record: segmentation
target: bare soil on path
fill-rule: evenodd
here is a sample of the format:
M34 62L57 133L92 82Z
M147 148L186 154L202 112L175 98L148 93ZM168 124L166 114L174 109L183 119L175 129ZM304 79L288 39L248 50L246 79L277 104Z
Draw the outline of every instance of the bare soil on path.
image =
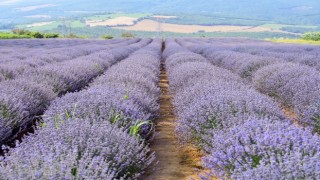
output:
M299 118L297 114L295 113L293 108L281 106L282 105L278 106L282 109L282 111L287 119L291 120L294 124L300 127L304 127L303 126L299 121Z
M179 144L178 140L175 133L175 123L176 118L174 114L173 107L171 100L172 98L169 93L169 85L166 72L164 68L164 63L161 66L161 78L159 83L162 93L160 100L160 116L155 123L156 123L156 133L153 141L150 146L151 150L155 152L156 158L155 162L146 171L143 177L139 179L146 180L172 180L199 179L197 176L196 169L201 170L201 153L197 150L195 148L184 145Z

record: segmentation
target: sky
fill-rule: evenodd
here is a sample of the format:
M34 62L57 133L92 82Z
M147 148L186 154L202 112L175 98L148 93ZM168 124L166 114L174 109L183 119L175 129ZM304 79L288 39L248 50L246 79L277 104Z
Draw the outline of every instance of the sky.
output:
M0 5L11 5L21 1L23 0L0 0Z

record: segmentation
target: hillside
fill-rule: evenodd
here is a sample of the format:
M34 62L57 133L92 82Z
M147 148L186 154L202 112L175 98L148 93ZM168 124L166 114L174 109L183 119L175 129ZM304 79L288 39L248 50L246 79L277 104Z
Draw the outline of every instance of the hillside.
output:
M254 0L244 0L240 1L234 0L191 0L187 1L181 0L174 1L164 0L137 0L133 2L128 0L109 1L101 0L92 1L80 0L72 0L68 1L60 0L53 1L47 0L29 0L25 1L19 0L5 0L0 3L1 18L0 22L5 23L22 23L31 20L45 18L74 17L88 13L107 12L137 12L164 14L192 14L225 18L229 18L264 21L275 23L314 25L320 25L320 3L316 0L311 0L307 1L299 0L280 0L272 2L268 0L262 0L258 3Z

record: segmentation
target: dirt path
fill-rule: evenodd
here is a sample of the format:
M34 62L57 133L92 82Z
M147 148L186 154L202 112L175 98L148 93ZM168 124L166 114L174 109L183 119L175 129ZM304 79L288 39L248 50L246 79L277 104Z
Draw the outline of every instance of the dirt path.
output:
M294 111L293 108L285 107L284 107L280 105L279 107L283 110L282 111L287 119L291 120L293 123L301 127L303 126L299 121L299 117L297 115Z
M164 68L164 63L161 66L161 77L159 85L163 94L160 97L160 116L156 123L156 132L155 137L153 141L150 146L151 150L155 152L156 158L156 162L147 170L145 174L141 179L146 180L183 180L192 178L197 179L197 176L194 169L201 169L200 160L201 154L195 149L191 147L181 146L178 142L177 138L174 131L175 129L175 122L176 118L173 111L173 106L171 102L172 97L169 94L169 86L166 72Z

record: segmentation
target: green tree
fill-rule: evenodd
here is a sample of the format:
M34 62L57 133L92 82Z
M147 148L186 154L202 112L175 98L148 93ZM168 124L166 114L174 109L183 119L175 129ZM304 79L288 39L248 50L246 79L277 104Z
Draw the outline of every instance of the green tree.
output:
M32 32L31 35L32 36L35 38L44 38L44 35L39 32Z
M310 32L303 34L301 38L305 40L320 41L320 32Z
M43 35L45 36L43 37L48 38L58 38L59 36L59 34L55 33L48 33Z
M109 35L103 35L102 38L105 39L113 39L113 36Z

